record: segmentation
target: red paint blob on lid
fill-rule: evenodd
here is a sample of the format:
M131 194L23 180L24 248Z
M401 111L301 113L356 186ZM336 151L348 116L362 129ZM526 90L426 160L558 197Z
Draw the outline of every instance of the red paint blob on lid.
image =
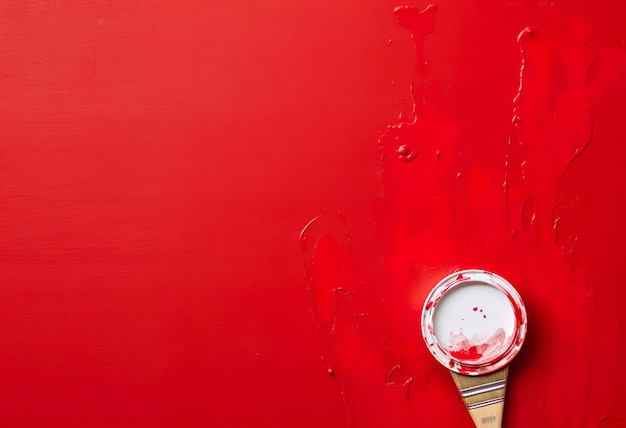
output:
M477 346L472 346L467 349L461 349L457 351L449 351L451 356L458 360L477 360L481 358L483 354L478 352Z

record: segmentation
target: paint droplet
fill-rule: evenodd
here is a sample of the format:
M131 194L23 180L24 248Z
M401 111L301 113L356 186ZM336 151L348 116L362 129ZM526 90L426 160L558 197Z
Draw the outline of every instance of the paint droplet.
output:
M486 315L483 315L483 318L486 318Z
M403 144L397 149L397 153L400 159L404 161L405 162L410 162L416 158L417 156L417 152L412 149L412 147L407 144Z
M334 376L335 373L333 369L331 368L329 368L328 371L329 376L332 376L330 377Z
M426 310L430 309L433 305L433 302L431 301L429 302L428 302L426 306Z
M478 309L477 307L474 307L473 310L474 311L476 312Z

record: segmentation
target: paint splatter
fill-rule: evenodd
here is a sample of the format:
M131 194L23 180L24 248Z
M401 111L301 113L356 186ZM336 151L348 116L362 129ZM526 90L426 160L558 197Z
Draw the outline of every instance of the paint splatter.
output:
M455 359L463 361L471 361L478 364L482 361L487 361L497 355L501 352L506 341L506 336L503 329L499 328L490 337L483 337L476 335L469 339L461 330L457 333L451 332L447 340L447 350Z

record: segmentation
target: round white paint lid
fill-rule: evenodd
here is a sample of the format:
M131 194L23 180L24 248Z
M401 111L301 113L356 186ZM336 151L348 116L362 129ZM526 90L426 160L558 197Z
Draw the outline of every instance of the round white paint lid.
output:
M526 311L520 295L508 281L494 273L481 270L463 270L452 274L441 280L431 291L425 301L422 313L422 333L428 349L441 364L458 373L468 375L479 375L491 373L505 366L518 353L526 335L527 325Z

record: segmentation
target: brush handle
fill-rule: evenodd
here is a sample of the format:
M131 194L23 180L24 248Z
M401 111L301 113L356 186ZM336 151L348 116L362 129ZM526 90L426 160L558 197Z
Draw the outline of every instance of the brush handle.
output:
M493 373L487 375L473 376L462 375L451 371L451 374L464 401L471 417L477 428L502 428L502 423L508 366L505 367Z

